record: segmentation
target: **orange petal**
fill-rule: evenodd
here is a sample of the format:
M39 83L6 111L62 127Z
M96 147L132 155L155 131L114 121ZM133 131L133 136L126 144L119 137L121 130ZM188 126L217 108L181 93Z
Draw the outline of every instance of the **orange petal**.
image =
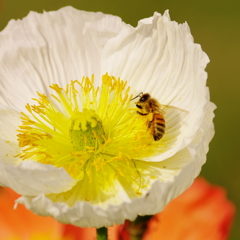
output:
M162 212L156 215L149 223L149 228L144 237L143 240L161 239L178 240L201 240L205 239L218 240L226 240L229 234L235 211L234 205L226 199L226 193L224 189L217 186L212 186L203 179L199 178L195 180L193 185L181 195L169 203Z
M0 188L0 229L1 227L0 235L0 239L6 239L17 235L19 239L30 239L30 235L31 236L39 234L43 235L45 234L49 236L49 239L53 239L58 238L61 234L61 224L56 221L50 217L42 217L34 214L28 210L22 205L18 205L17 210L13 210L14 202L20 196L12 190L8 188Z

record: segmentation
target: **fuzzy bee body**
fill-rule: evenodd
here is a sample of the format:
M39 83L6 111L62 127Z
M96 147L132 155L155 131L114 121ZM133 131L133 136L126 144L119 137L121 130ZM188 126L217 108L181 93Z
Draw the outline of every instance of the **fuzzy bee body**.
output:
M148 128L155 141L159 141L163 136L165 132L166 125L165 124L165 120L161 106L159 102L155 99L150 96L150 94L146 93L145 94L141 93L136 97L140 97L139 101L136 104L136 106L139 110L136 112L141 115L148 115L148 123L147 121Z

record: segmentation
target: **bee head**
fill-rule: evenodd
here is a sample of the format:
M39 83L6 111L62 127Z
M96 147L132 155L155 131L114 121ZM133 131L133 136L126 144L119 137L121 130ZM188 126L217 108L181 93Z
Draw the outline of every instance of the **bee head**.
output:
M142 103L146 101L150 98L150 94L146 93L144 95L142 91L141 93L140 93L135 97L131 99L131 101L139 97L140 97L140 98L139 102L143 102Z
M146 93L144 94L143 94L140 98L139 102L143 102L147 101L150 97L151 96L147 93Z

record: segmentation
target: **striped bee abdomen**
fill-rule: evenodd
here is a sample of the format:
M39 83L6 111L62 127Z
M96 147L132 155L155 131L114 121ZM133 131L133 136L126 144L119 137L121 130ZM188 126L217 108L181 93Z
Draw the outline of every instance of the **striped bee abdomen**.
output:
M158 113L154 113L152 121L149 123L152 123L148 126L151 127L151 134L152 134L155 141L156 141L160 140L163 136L164 135L166 126L165 125L165 121L163 115L162 115Z

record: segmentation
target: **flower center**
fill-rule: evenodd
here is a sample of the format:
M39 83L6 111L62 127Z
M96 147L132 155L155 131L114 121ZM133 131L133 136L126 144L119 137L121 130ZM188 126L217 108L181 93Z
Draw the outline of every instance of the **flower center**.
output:
M99 146L105 143L106 138L102 124L102 123L99 117L95 112L94 110L83 109L83 112L76 112L71 119L72 119L71 125L69 133L71 140L72 144L76 150L80 151L84 151L86 148L91 149L92 149L93 152L99 148Z
M147 121L147 117L137 114L134 104L131 100L134 96L129 94L130 87L126 88L127 82L126 82L106 74L102 76L102 86L96 88L94 85L94 76L90 79L85 77L81 81L73 81L67 85L65 90L54 84L49 87L54 90L56 94L49 97L37 92L39 98L33 98L39 104L35 105L26 105L29 114L22 113L22 124L19 128L17 136L22 152L15 157L19 157L23 160L27 159L37 161L41 163L53 165L57 167L64 167L73 178L91 183L97 174L107 181L105 188L109 188L109 181L117 178L120 176L130 183L134 182L135 193L144 187L142 176L143 169L138 168L137 162L145 159L161 151L164 147L164 143L154 141L148 130ZM156 177L153 173L152 178Z

